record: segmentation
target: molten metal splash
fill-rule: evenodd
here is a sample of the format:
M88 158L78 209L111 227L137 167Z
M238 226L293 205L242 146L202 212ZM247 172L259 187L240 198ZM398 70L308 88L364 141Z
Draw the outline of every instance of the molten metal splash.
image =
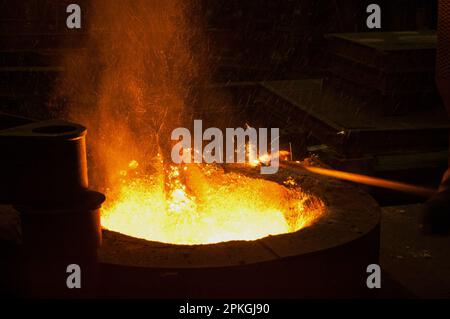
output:
M170 184L168 192L165 186L164 169L162 164L153 168L157 171L150 175L137 170L137 164L134 160L127 171L122 172L122 180L119 192L115 194L109 194L111 198L102 215L102 223L105 228L139 238L175 244L207 244L233 240L253 240L272 235L294 232L308 226L323 213L323 204L318 200L313 200L297 188L290 189L269 181L251 178L235 173L225 173L219 166L213 165L202 166L198 165L180 166L170 166L169 173Z
M75 51L64 58L65 75L56 89L54 105L67 104L69 119L87 125L89 132L90 178L92 182L91 186L106 193L108 201L102 215L103 227L132 236L169 243L188 244L203 244L237 239L249 240L297 230L310 224L318 212L307 207L308 197L298 190L286 188L278 184L233 173L226 174L217 166L167 166L156 160L150 160L159 152L170 155L170 134L174 128L190 123L192 99L196 97L194 88L210 82L210 64L216 60L208 58L211 43L203 34L203 23L200 17L201 6L199 1L168 0L160 1L136 0L92 0L90 4L90 35L86 44L87 50ZM224 107L229 103L219 98ZM220 112L221 119L227 117L224 112Z

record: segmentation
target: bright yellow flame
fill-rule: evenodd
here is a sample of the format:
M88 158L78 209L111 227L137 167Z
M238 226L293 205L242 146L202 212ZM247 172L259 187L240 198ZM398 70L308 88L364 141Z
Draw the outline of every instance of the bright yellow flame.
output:
M160 161L155 161L157 173L149 175L143 173L132 177L128 174L122 177L121 187L117 194L107 194L111 198L102 212L102 224L105 228L135 237L174 244L207 244L233 240L254 240L268 236L296 231L309 225L323 213L323 203L301 192L298 187L289 189L274 182L247 177L236 173L225 173L219 166L207 165L171 166L166 171Z

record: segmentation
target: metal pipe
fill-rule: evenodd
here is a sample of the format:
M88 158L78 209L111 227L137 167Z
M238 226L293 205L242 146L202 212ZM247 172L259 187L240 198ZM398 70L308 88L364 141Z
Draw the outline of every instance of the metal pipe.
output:
M318 167L309 166L294 162L288 162L295 167L306 171L315 174L326 176L357 183L366 185L373 186L390 189L402 192L416 195L428 198L434 195L437 191L437 190L420 186L384 179L358 174L329 169Z

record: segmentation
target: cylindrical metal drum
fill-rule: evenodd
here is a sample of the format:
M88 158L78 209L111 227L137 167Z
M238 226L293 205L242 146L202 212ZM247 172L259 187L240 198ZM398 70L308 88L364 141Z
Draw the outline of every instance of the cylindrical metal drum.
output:
M0 185L0 202L12 204L29 204L38 205L52 203L62 203L73 200L88 187L88 182L85 138L86 134L86 128L80 125L56 120L39 122L0 131L0 148L2 152L0 159L0 177L2 181Z
M22 228L22 247L23 273L21 287L26 297L41 298L80 298L93 297L97 296L98 266L97 251L101 243L100 206L105 199L104 195L91 191L86 191L78 203L68 203L63 207L37 207L21 206L15 208L20 212ZM71 265L77 267L80 286L73 286L67 283L69 276L75 272Z

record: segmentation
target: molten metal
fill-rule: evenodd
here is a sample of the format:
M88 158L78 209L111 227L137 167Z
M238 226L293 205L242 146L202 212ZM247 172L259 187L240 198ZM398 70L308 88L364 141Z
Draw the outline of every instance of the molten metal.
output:
M218 165L208 165L170 166L170 171L164 173L164 167L160 160L151 175L137 169L137 163L133 160L127 171L123 171L120 189L116 194L107 194L110 199L102 213L102 224L105 228L139 238L175 244L207 244L233 240L254 240L268 236L297 231L312 224L324 211L322 202L304 193L296 186L289 189L274 182L252 178L236 173L225 173ZM167 191L163 182L168 180L172 183ZM182 172L185 178L182 183L180 177ZM169 178L163 177L168 172Z

